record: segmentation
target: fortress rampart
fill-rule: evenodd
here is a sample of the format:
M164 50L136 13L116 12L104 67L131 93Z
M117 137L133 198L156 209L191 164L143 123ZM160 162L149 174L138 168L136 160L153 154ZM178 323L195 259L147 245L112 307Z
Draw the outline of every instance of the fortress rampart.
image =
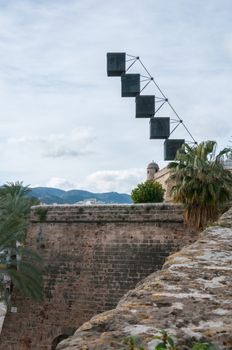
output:
M161 204L146 204L142 205L105 205L83 206L39 206L33 207L31 215L31 223L28 235L27 245L39 252L43 259L43 267L45 283L45 300L41 305L24 298L14 291L12 297L12 306L17 308L17 312L8 313L5 319L0 340L0 350L49 350L54 349L59 341L72 334L76 329L93 316L101 312L114 308L123 295L145 277L161 268L167 256L196 239L195 233L185 227L183 220L183 212L180 206Z
M146 350L153 350L160 341L153 337L158 334L161 329L165 329L173 338L179 349L191 350L193 342L212 343L215 349L222 350L232 350L232 344L232 242L232 208L221 217L219 221L201 233L197 241L190 245L185 247L179 252L168 257L161 271L154 272L138 284L135 289L128 292L120 301L115 309L95 316L77 330L73 336L65 340L58 345L57 350L75 350L79 349L98 350L117 350L123 348L123 342L127 337L136 336Z

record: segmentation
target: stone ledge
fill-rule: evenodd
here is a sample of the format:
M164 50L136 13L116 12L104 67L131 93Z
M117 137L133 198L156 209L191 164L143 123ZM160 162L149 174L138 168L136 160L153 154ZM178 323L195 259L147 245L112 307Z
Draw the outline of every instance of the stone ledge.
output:
M179 205L158 203L156 204L142 204L126 205L128 204L120 205L70 205L41 205L32 207L31 216L31 222L34 223L40 222L55 223L62 223L81 222L88 223L99 222L103 223L110 222L136 222L140 223L149 222L175 222L179 223L183 222L183 208Z
M178 253L171 255L167 260L162 270L152 274L137 285L136 289L128 292L121 300L116 309L97 315L77 330L73 337L69 338L58 345L57 350L72 350L77 349L84 350L107 350L120 349L120 345L125 337L135 335L139 337L149 350L153 350L156 342L152 337L161 329L166 329L178 342L181 349L190 349L191 341L202 341L213 342L221 350L225 349L232 350L232 208L218 220L218 225L207 228L196 242L184 248Z

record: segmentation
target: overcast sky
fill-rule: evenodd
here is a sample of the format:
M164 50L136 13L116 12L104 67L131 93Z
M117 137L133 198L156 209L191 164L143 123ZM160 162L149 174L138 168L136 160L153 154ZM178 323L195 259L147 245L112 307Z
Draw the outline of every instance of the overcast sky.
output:
M167 164L163 161L163 140L149 140L149 119L135 119L135 107L134 98L120 98L120 78L108 78L106 74L106 53L117 51L139 56L154 77L198 142L209 139L216 140L221 148L227 146L231 135L232 87L232 19L232 0L145 0L141 1L119 0L0 0L0 157L1 161L0 182L22 180L26 184L55 187L67 189L78 188L101 192L107 191L130 192L135 185L146 178L146 166L153 159L162 167ZM172 137L190 139L181 125ZM143 73L137 62L132 71ZM172 116L166 106L161 115ZM146 93L156 93L149 88Z

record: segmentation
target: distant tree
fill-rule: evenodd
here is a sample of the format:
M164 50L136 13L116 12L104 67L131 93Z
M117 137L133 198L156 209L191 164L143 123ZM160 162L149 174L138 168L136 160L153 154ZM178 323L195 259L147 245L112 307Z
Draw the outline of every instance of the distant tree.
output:
M28 187L24 187L21 182L4 184L0 189L0 282L1 296L6 299L9 291L8 289L12 287L12 284L23 294L35 300L42 300L43 295L42 288L42 277L41 273L37 267L37 263L42 259L34 252L24 247L28 225L31 205L34 204L34 200L27 196L30 190Z
M175 202L179 202L184 204L185 212L185 221L198 229L203 228L209 221L217 219L220 206L230 199L232 187L232 176L231 172L223 168L223 159L230 151L229 147L224 149L216 156L216 149L217 145L215 141L205 141L192 148L188 145L184 144L181 149L177 152L176 161L169 164L171 170L171 174L168 180L173 181L174 185L171 191L172 197Z
M138 184L136 188L132 190L131 197L134 203L152 203L163 202L164 198L164 194L165 190L163 189L161 184L156 181L150 180L148 180L143 183Z

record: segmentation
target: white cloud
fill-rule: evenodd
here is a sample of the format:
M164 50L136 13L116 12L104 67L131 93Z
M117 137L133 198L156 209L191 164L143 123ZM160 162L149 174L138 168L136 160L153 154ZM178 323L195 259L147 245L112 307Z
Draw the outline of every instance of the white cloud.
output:
M135 120L134 99L121 99L120 94L120 79L106 77L106 51L123 51L140 56L147 67L197 140L215 139L220 141L220 148L228 144L232 105L231 93L229 88L232 78L231 66L232 48L231 42L232 24L231 19L232 5L231 1L196 0L191 2L180 0L146 0L142 1L120 0L116 2L91 0L43 0L39 1L27 0L18 1L8 0L0 3L0 49L5 54L0 56L0 108L1 112L0 147L2 166L1 181L23 180L29 184L38 183L45 185L49 178L67 179L79 188L81 184L96 190L130 191L130 186L136 185L138 178L122 178L116 173L110 179L108 169L144 169L153 158L162 167L163 155L163 140L149 140L149 120ZM187 138L185 130L179 127L172 137ZM164 110L163 116L171 116L170 111ZM148 89L143 93L154 93ZM137 64L133 71L139 71Z
M81 128L83 129L76 129L72 131L68 134L51 134L45 137L30 137L32 136L26 137L13 137L8 139L8 143L14 146L19 147L24 147L24 149L30 147L37 147L41 154L46 157L57 158L78 157L76 156L86 155L90 153L88 146L92 143L95 138L89 128L85 128L87 129Z
M48 187L61 189L66 190L68 190L76 188L75 184L74 184L70 182L66 179L62 178L54 177L50 179L46 185Z
M113 170L97 171L89 175L88 175L86 179L82 185L83 188L90 189L94 191L103 192L117 191L118 192L130 193L133 188L140 182L145 180L146 173L146 169L128 169L126 170Z
M123 170L113 170L97 171L93 173L89 174L83 182L72 182L65 178L53 177L46 183L46 186L56 188L67 190L74 189L83 189L88 190L94 192L114 192L131 193L131 191L137 184L146 180L146 169L125 169Z

